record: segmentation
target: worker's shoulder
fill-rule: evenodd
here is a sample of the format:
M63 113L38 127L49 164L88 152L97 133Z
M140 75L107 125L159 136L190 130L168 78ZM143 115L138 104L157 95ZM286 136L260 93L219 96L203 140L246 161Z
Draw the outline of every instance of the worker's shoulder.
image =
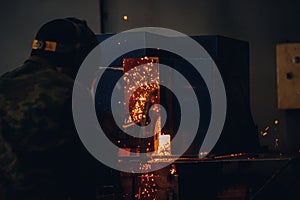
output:
M26 63L19 67L9 72L4 73L0 78L0 87L11 88L16 87L22 85L22 87L30 87L33 85L49 84L48 86L56 87L59 86L68 87L72 87L74 82L74 80L68 76L62 73L58 72L51 67L45 64L41 63L40 63L28 62L30 63Z
M24 64L24 65L4 74L4 75L0 77L0 102L1 106L10 104L10 105L18 103L24 105L31 102L33 104L40 102L46 102L54 104L62 104L69 99L70 99L74 82L73 79L46 66L34 64Z

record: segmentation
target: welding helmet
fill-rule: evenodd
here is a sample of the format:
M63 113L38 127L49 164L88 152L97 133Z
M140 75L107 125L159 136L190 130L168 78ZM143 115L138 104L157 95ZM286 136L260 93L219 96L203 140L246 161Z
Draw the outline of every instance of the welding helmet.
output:
M49 22L45 24L41 27L37 33L35 38L32 44L32 48L31 55L41 56L54 66L61 67L64 71L73 76L76 74L81 64L90 51L95 47L98 43L96 36L93 32L87 25L86 21L75 18L64 18L62 19L56 19Z

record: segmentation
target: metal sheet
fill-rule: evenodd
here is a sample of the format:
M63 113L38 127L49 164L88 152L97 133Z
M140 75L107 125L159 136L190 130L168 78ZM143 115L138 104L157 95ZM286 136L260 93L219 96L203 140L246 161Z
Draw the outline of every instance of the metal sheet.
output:
M276 48L277 66L277 80L278 102L278 109L300 109L300 43L289 43L287 44L278 44Z

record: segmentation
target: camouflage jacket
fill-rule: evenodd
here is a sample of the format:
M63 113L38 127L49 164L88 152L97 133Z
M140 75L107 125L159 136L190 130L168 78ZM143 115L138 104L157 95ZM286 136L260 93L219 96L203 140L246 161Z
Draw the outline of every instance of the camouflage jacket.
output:
M32 57L20 67L10 72L3 74L0 78L0 198L17 199L33 199L49 199L40 196L50 196L60 192L59 184L64 184L60 176L67 176L61 172L68 168L68 162L72 153L75 154L69 147L74 143L74 136L75 130L72 117L71 108L71 99L73 84L73 80L67 76L54 70L51 66L43 60L37 57Z

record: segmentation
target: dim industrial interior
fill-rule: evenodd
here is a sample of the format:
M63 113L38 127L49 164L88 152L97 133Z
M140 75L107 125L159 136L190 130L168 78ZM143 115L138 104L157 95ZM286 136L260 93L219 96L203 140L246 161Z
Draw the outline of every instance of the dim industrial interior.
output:
M74 16L84 18L96 32L99 43L106 41L123 31L141 27L161 27L175 30L184 33L204 48L217 67L222 77L226 93L226 103L227 111L223 129L217 142L211 151L202 151L201 147L210 124L211 110L210 91L201 75L195 73L187 60L171 52L158 48L137 49L117 57L103 72L103 76L98 81L98 85L91 85L95 93L95 110L100 124L110 141L123 151L109 153L123 163L137 162L146 173L125 172L106 167L99 168L96 177L100 174L98 185L95 189L95 200L167 200L212 199L228 200L299 199L300 195L300 53L300 28L297 24L300 14L300 2L295 0L280 1L200 0L181 1L177 0L103 0L83 1L85 0L40 2L29 0L18 8L7 3L2 9L2 20L9 15L8 10L13 7L17 13L10 21L16 24L2 35L1 42L6 50L2 60L0 73L7 71L25 57L28 52L26 44L18 41L27 37L30 44L32 34L43 21L57 17ZM176 147L172 146L172 140L176 135L182 121L180 105L174 93L161 85L160 68L161 64L173 67L187 78L191 86L187 87L171 80L171 87L178 87L194 91L199 101L201 116L197 133L189 148L177 158ZM124 112L123 129L119 127L114 120L110 106L112 92L119 79L125 84L121 88L124 95L118 109ZM132 125L145 126L149 125L153 133L148 137L140 138L127 135L123 130L130 130ZM146 43L152 37L168 40L168 36L158 36L153 33L140 32L138 36ZM160 112L157 103L165 107L167 116L165 123L161 123ZM149 172L148 167L171 161L169 165L161 169ZM147 163L140 163L140 152L148 155ZM150 85L142 85L146 77L152 77ZM20 29L15 27L24 27L24 36L15 33ZM34 15L26 15L23 11L26 7ZM17 44L13 44L9 37L14 37ZM28 25L24 24L25 19L32 22ZM14 45L25 46L15 50ZM157 113L149 117L150 110ZM192 101L187 98L184 103L188 104ZM123 101L129 103L123 107ZM180 140L186 139L184 134ZM104 70L99 65L99 71ZM140 70L136 66L143 66Z

